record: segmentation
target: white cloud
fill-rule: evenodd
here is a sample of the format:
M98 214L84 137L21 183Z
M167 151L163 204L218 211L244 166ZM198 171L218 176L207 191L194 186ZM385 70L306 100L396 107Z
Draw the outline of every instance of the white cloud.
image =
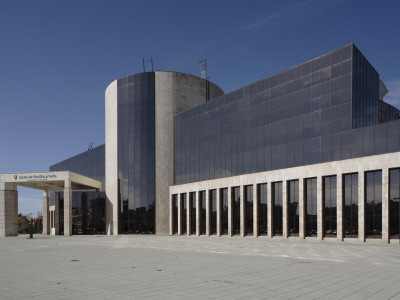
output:
M384 97L384 101L396 107L396 108L400 108L400 78L389 81L389 82L386 83L386 86L389 92Z
M295 4L293 4L284 8L278 10L267 12L262 18L255 21L247 25L243 30L245 31L263 28L275 23L276 25L281 24L292 23L296 23L300 21L305 19L309 19L311 15L315 16L320 14L334 7L344 4L345 0L338 0L334 2L323 1L319 0L305 0L300 2L291 2Z

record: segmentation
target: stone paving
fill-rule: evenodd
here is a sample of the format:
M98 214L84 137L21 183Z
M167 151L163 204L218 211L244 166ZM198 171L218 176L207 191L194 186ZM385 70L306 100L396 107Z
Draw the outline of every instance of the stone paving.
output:
M75 236L71 237L35 235L35 239L30 240L25 236L0 238L0 299L193 299L400 299L400 244L385 244L323 241L258 237L203 237L136 235L108 236Z

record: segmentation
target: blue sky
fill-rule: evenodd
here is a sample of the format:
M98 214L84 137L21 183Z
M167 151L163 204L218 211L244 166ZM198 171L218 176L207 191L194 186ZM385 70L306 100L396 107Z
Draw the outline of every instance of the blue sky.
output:
M377 70L390 91L386 100L400 107L400 1L342 0L270 1L235 1L231 0L175 1L70 0L66 1L23 1L1 0L0 5L0 123L1 132L0 153L0 173L34 171L46 171L50 165L86 150L91 141L96 146L104 143L104 91L108 84L116 78L129 74L142 72L142 58L153 56L155 70L168 70L200 75L199 61L208 53L209 63L208 74L211 80L227 92L278 72L344 45L350 41L355 43ZM41 191L19 188L19 210L24 213L42 211Z

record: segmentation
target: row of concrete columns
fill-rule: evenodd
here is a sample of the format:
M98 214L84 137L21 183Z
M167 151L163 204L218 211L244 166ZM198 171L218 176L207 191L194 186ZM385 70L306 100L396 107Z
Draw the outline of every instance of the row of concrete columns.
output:
M53 215L55 216L52 223L50 217L51 216L49 208L49 191L43 191L43 234L48 236L51 232L50 224L53 223L54 225L56 235L59 234L59 193L55 192L55 207ZM72 192L71 183L70 179L65 181L64 190L64 236L72 236Z
M258 215L259 206L258 184L267 184L268 188L267 207L268 205L268 236L273 237L273 216L272 199L273 195L271 185L274 182L261 182L247 183L244 185L240 185L240 235L244 236L246 231L245 214L245 198L244 196L245 186L253 185L253 236L259 236ZM217 230L216 235L221 237L221 190L228 187L228 235L233 236L232 212L232 189L238 185L227 187L215 187L211 186L206 190L206 235L210 235L210 191L216 189L217 217ZM189 192L178 194L178 220L173 220L173 194L170 198L170 234L173 234L173 222L178 221L178 235L182 234L182 226L187 226L187 234L190 235L191 229L191 219L192 215L189 208ZM389 242L389 169L382 169L382 242ZM363 242L365 241L365 219L364 172L358 172L358 239ZM336 174L337 184L337 240L341 241L344 239L343 224L343 202L342 187L343 185L342 174ZM323 176L317 176L317 238L323 240L323 232ZM292 180L299 180L299 238L305 239L305 217L304 184L305 178L289 179ZM282 186L283 212L282 216L283 226L283 237L289 237L288 226L288 205L287 180L282 180ZM191 191L196 193L196 235L200 235L200 191ZM180 199L181 194L186 194L187 208L187 224L181 224L182 206Z

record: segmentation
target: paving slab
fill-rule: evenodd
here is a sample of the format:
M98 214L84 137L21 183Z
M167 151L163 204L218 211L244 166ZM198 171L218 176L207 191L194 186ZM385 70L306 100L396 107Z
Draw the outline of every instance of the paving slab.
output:
M221 237L204 237L137 235L101 236L49 236L35 235L34 240L23 236L0 238L0 299L199 299L390 299L400 299L400 244L374 244L351 242L328 242L293 238L285 239Z

